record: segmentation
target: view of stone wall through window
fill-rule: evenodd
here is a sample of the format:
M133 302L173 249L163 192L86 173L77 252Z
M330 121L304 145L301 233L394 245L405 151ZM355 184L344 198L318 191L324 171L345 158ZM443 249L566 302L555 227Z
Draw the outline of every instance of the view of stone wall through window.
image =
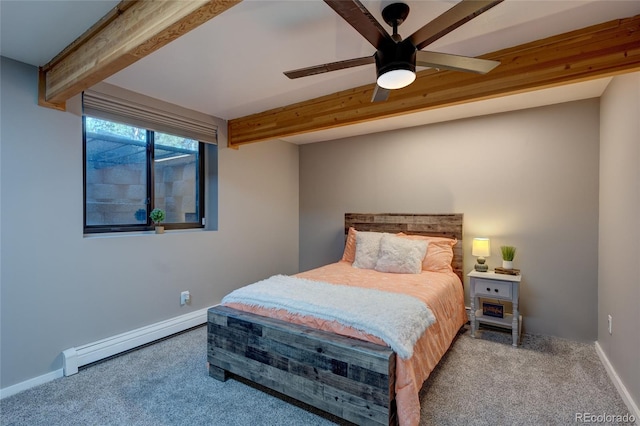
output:
M196 178L197 150L196 153L183 157L162 161L156 161L154 165L155 183L155 207L165 210L166 214L166 223L199 222L196 200Z
M147 220L147 137L146 130L118 123L86 117L86 226L107 226L145 224ZM197 198L198 172L198 141L155 132L154 170L154 207L165 210L167 223L199 222Z

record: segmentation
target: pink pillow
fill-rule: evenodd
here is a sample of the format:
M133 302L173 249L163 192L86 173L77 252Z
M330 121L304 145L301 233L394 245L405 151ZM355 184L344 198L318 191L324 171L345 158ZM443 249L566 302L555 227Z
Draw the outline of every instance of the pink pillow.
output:
M416 240L423 240L429 242L426 255L422 263L422 270L436 272L445 272L454 271L451 265L453 258L453 246L457 243L457 239L417 235L400 234L401 237Z
M347 239L345 244L345 248L343 253L342 260L351 263L353 263L355 259L356 243L356 237L357 231L351 226L348 231Z

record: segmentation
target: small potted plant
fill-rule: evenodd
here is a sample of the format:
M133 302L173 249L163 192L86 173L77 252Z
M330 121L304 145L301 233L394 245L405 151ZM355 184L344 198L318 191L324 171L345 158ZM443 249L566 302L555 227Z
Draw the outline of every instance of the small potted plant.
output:
M503 268L506 269L513 269L513 260L515 256L516 250L517 249L513 246L500 246L503 262Z
M164 233L164 226L161 225L161 222L165 220L165 213L162 209L156 208L151 211L150 216L149 216L154 223L155 227L155 230L156 234L160 234Z

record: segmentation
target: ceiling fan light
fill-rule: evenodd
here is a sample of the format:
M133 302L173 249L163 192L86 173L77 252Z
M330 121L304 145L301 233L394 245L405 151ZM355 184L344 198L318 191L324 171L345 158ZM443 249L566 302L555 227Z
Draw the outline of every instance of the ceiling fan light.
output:
M416 75L413 71L405 69L393 69L381 74L377 79L377 85L383 88L392 90L397 89L403 88L411 84L416 79Z

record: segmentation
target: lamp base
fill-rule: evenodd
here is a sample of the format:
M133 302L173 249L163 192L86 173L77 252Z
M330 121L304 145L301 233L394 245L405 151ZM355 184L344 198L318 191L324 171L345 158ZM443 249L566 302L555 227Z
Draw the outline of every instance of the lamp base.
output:
M480 264L476 263L474 266L476 271L481 272L487 272L488 270L488 265L486 264Z
M475 270L479 272L487 272L488 270L488 265L485 263L486 261L485 257L481 256L479 258L478 256L477 262L475 265Z

